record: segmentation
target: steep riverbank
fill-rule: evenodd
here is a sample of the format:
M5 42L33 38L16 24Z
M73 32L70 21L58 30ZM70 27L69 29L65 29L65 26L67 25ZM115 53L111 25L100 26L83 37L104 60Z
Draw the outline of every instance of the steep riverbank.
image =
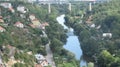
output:
M71 27L70 29L64 24L65 20L64 19L65 15L64 14L62 15L57 17L57 20L59 24L61 24L64 28L65 29L69 30L70 31L66 34L69 34L70 32L71 35L68 35L67 42L63 47L67 50L73 53L74 54L76 59L79 60L80 60L80 66L83 67L81 66L86 66L86 62L79 58L83 57L81 56L83 55L82 52L80 45L80 43L77 36L75 34L74 36L74 31ZM72 33L73 34L71 34L71 33Z

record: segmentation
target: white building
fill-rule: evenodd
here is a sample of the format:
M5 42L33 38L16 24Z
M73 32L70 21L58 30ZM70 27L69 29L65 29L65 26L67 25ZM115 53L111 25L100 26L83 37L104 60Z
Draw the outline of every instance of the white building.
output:
M48 63L44 56L40 54L36 54L35 57L40 65L43 67L48 66Z
M17 22L13 25L20 28L21 28L25 27L24 26L21 22Z
M95 24L93 24L89 26L92 28L95 28Z
M12 6L12 4L10 3L0 3L0 6L3 6L5 8L11 8Z
M32 20L36 19L35 15L34 14L30 14L32 15L29 15L30 20Z
M112 38L112 33L102 33L104 34L101 36L106 37Z
M22 13L26 13L28 10L23 6L18 6L17 8L17 12L18 11Z
M45 60L45 57L44 56L40 54L36 54L35 57L37 60Z

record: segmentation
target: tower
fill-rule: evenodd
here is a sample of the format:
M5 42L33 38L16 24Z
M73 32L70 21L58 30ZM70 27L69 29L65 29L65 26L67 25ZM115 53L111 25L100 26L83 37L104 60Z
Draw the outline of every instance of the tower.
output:
M89 11L92 11L92 3L90 1L89 6Z

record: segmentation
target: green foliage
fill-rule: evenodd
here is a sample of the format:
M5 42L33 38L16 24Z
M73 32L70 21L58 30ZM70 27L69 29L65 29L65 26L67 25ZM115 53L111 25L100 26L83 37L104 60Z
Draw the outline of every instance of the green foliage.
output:
M16 63L11 67L28 67L28 65L26 64L20 63Z
M50 46L52 51L57 53L60 54L62 49L63 43L57 39L54 38L51 42Z
M94 63L90 62L88 63L88 67L94 67Z
M23 53L19 52L21 53L16 52L14 57L15 57L16 60L18 60L22 61L27 64L28 67L29 65L32 66L34 65L35 57L31 55L25 54L27 53ZM19 65L17 66L22 65L18 63L18 64L13 65L16 67L15 65Z
M90 13L88 10L86 7L87 6L83 6L81 11L84 16L83 18L78 18L82 20L82 23L78 23L80 22L76 19L72 19L78 15L75 14L75 10L70 14L72 15L66 15L65 19L66 23L69 27L73 27L75 31L75 34L79 36L79 40L81 41L81 47L85 56L87 56L87 58L91 58L87 60L90 61L95 62L98 66L99 67L119 67L120 65L119 66L119 61L120 61L118 57L120 57L120 49L119 51L120 46L118 46L120 43L117 41L120 41L120 31L119 33L120 27L120 12L119 8L120 4L119 0L113 0L109 2L97 3L93 5L93 9ZM95 28L91 28L90 29L89 24L86 23L86 22L91 15L92 17L92 18L91 22L95 24L96 26ZM108 33L106 32L111 33L112 33L112 37L111 39L109 38L103 38L102 35L104 33ZM97 26L101 25L100 29L96 29ZM81 13L80 15L77 17L80 17ZM75 6L74 4L73 8ZM75 7L74 9L76 9Z

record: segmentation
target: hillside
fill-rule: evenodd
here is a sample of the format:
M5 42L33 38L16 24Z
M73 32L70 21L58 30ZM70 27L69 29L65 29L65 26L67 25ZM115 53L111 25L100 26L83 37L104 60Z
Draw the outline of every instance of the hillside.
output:
M120 49L119 51L120 45L120 31L119 33L120 25L120 12L119 8L120 4L119 0L113 0L109 2L105 2L93 4L93 10L91 12L89 11L84 7L82 7L86 9L86 10L85 12L80 14L80 16L74 15L75 16L67 15L65 18L66 22L66 26L67 25L74 28L76 35L78 35L81 43L81 47L83 51L85 58L88 62L94 62L95 66L98 67L119 67L120 65Z
M9 66L12 67L11 65L17 62L20 62L22 66L22 62L23 63L26 63L23 66L27 66L25 67L32 66L30 67L34 66L35 59L34 54L39 53L44 54L42 55L46 55L45 48L44 46L47 42L47 38L48 37L44 36L43 31L45 30L44 25L45 27L44 23L46 23L45 21L41 21L39 17L37 17L37 15L32 12L34 10L30 10L24 3L20 2L1 2L0 5L0 43L2 62L3 62ZM41 27L37 27L37 24L41 24ZM18 65L20 64L16 64L16 66L15 67ZM32 16L32 18L29 17ZM35 7L34 5L33 7ZM32 19L33 17L33 21ZM34 19L35 17L35 21ZM30 53L32 54L29 54Z

